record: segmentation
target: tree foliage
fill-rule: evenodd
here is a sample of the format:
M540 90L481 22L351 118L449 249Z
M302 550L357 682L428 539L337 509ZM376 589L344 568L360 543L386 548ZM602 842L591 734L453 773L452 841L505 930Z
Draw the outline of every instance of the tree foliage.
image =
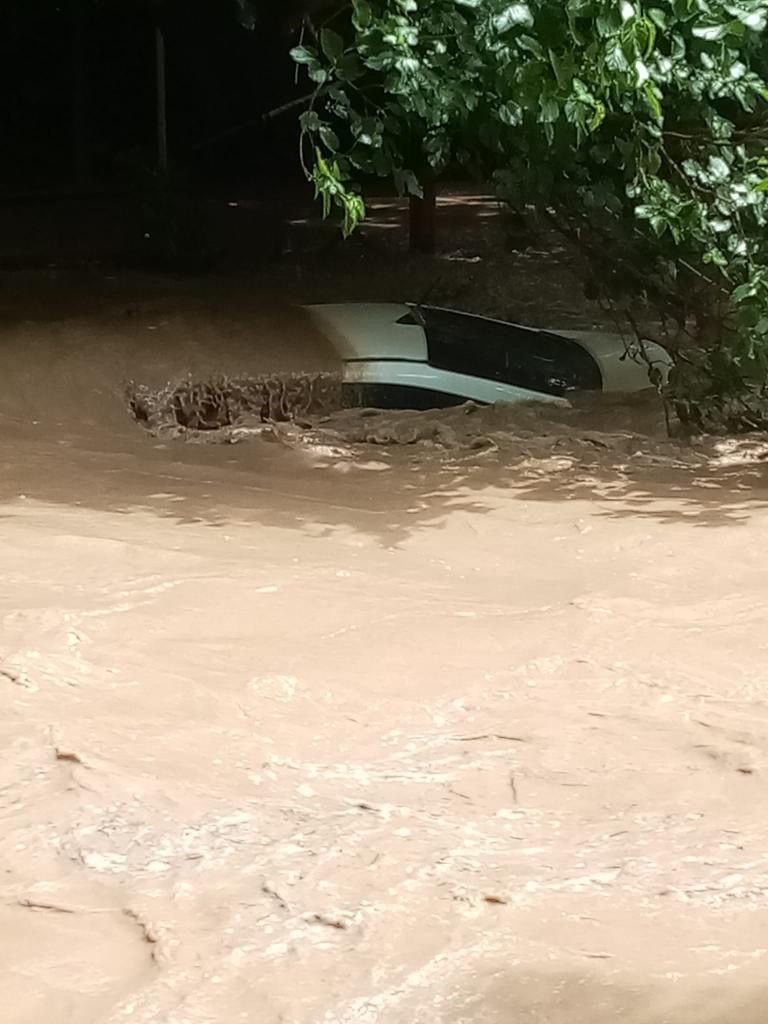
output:
M374 176L391 178L402 193L419 194L421 181L460 166L497 185L500 195L514 208L556 227L586 258L594 294L648 333L648 322L676 360L669 392L682 414L704 427L764 426L768 420L768 93L767 0L351 0L292 50L293 59L304 68L316 92L302 119L305 167L327 211L341 209L346 233L365 215L359 182Z

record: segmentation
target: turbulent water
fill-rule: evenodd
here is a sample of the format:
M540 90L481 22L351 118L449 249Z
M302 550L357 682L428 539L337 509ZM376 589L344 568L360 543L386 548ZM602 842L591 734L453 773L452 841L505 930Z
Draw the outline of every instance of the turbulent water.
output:
M0 340L1 621L0 976L8 1020L18 1024L214 1024L236 1021L347 1024L757 1024L765 1018L766 944L760 910L768 896L765 776L768 760L764 617L766 579L760 556L768 536L762 438L686 447L664 439L662 412L651 398L564 411L463 408L422 415L352 410L243 422L158 436L135 422L123 397L126 380L158 392L188 380L339 373L333 356L297 313L264 310L256 298L144 285L38 306L28 297L6 305Z

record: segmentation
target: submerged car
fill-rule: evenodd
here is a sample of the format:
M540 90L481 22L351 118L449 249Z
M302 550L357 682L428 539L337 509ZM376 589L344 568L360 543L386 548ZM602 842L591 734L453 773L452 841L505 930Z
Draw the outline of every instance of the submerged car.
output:
M590 331L572 331L560 334L439 307L413 304L352 304L313 305L304 307L311 319L336 349L344 363L344 383L363 404L385 408L431 409L460 404L470 399L480 403L534 401L568 404L568 394L577 391L639 391L650 387L649 365L664 379L671 363L668 353L652 342L643 342L644 360L631 355L621 335Z

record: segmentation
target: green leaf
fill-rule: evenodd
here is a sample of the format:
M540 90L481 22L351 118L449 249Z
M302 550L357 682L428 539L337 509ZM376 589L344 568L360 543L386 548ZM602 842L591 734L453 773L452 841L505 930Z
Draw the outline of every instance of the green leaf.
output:
M637 18L633 27L635 44L642 58L647 60L654 51L657 35L656 25L648 18Z
M295 63L306 65L316 64L318 57L318 53L310 47L298 46L290 50L289 54Z
M353 0L353 21L356 28L363 30L369 27L372 21L372 13L370 5L366 0Z
M309 110L303 112L300 117L300 125L303 131L310 132L318 131L321 125L320 117L315 110Z
M542 59L545 57L545 50L541 43L533 37L528 35L521 35L516 41L518 47Z
M611 71L623 73L629 71L630 65L625 54L621 39L617 36L613 36L606 41L605 48L605 59L606 67Z
M340 144L337 134L327 125L323 124L318 129L319 138L328 149L334 152L338 151Z
M670 225L669 224L665 217L659 216L658 214L654 214L650 219L650 227L657 238L662 237L664 233Z
M745 301L746 299L754 297L757 293L757 291L754 283L750 281L736 287L731 294L731 298L734 303L739 304Z
M571 77L566 66L559 56L551 49L548 52L550 61L558 84L561 89L567 89L571 83Z
M498 33L502 34L508 32L511 28L519 26L532 27L534 23L533 15L528 4L520 2L511 4L493 18L493 23L494 27Z
M597 102L592 115L588 123L590 131L594 132L604 122L606 115L606 108L601 102Z
M660 121L663 116L663 110L655 89L652 83L649 81L644 84L643 92L648 104L656 119Z
M396 188L399 195L410 195L418 197L423 197L423 191L422 187L413 171L406 169L402 170L397 170L393 173L393 177Z
M560 105L554 97L541 97L539 102L540 108L540 115L541 119L544 124L552 124L559 118L560 112Z
M498 112L498 116L503 123L511 127L517 127L522 123L523 117L523 112L520 106L511 101L501 105Z
M694 37L711 42L720 40L728 34L731 23L696 26L691 30Z
M322 28L320 34L320 43L323 54L333 63L339 60L343 55L345 46L343 38L336 32L329 28Z

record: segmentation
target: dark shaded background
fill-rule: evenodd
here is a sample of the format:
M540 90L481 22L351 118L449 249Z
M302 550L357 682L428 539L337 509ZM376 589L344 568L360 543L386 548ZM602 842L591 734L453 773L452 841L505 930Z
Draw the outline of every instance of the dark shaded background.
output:
M264 122L263 114L296 96L295 70L288 53L298 34L292 3L259 3L253 28L243 27L240 4L232 0L35 0L5 0L0 5L2 100L1 124L4 158L0 163L0 194L6 198L44 191L120 189L140 185L156 164L154 24L160 22L166 39L168 136L172 171L189 186L211 188L301 180L296 163L297 111Z
M192 272L249 270L307 249L323 248L339 234L335 218L319 225L318 208L299 163L299 116L310 86L289 56L291 48L300 41L305 14L318 26L337 15L344 0L0 0L0 136L4 145L0 167L0 269L107 267ZM436 203L433 194L425 203L411 202L410 247L428 256L436 250ZM165 47L168 171L158 162L156 36L159 27ZM371 196L388 186L367 182ZM399 224L403 211L389 211Z

